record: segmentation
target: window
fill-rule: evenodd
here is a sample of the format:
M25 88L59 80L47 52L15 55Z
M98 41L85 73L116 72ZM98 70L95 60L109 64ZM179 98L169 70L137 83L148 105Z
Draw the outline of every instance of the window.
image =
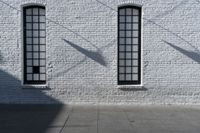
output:
M141 84L141 7L129 6L118 7L118 84L121 85L131 84L136 85Z
M41 6L29 6L23 8L23 26L24 54L24 84L45 84L46 82L46 34L45 29L46 31L45 20L45 7Z

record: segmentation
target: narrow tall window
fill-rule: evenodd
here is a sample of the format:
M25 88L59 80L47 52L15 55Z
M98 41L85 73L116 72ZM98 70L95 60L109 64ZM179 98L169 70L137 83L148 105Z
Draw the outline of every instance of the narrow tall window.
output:
M141 84L141 7L129 6L118 7L118 84L120 85L127 84L131 84L136 85Z
M23 30L24 50L24 84L45 84L46 82L46 39L46 35L45 30L46 32L45 19L45 7L41 6L29 6L23 8L23 26L24 26Z

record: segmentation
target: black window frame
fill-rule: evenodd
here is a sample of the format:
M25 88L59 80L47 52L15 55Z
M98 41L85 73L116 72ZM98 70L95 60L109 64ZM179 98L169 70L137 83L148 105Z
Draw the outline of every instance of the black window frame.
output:
M142 57L141 52L141 27L142 7L135 6L131 5L126 5L128 6L122 6L118 7L118 59L117 64L119 65L117 65L118 76L117 81L118 79L118 85L141 85L141 55ZM121 80L119 79L120 73L120 67L119 63L120 59L119 55L120 51L119 49L120 45L120 11L121 9L125 9L125 18L126 19L127 14L126 16L126 10L127 8L136 9L137 9L139 14L138 15L138 59L137 57L138 61L138 80L132 80L132 76L131 75L131 80ZM133 50L131 46L131 58L132 56L131 60L133 60L133 56L132 54ZM132 38L131 40L131 45L133 45ZM126 51L126 48L125 49L124 53L125 52L124 56L125 55L126 55ZM125 25L125 30L123 31L126 32L126 26ZM131 63L131 67L133 67L133 63ZM131 24L133 21L133 19L131 19ZM124 74L126 78L126 71ZM126 46L123 47L126 47L127 45L126 42L125 43ZM126 66L126 62L124 68L128 66ZM132 71L131 69L131 74L133 74ZM126 21L127 20L125 20L125 24L126 25ZM126 59L126 57L127 56L125 56L125 61ZM133 29L132 27L132 29L131 32ZM125 37L126 39L126 34ZM132 36L132 33L131 34Z
M45 6L39 5L29 5L31 6L27 6L23 7L23 84L26 85L41 85L46 84L46 14ZM27 53L27 43L26 41L27 37L26 33L27 31L31 31L32 37L27 36L29 37L27 38L32 38L32 42L34 37L33 36L33 31L36 31L33 29L33 25L34 23L38 23L38 37L35 38L38 38L40 40L39 38L44 38L45 42L45 43L41 45L44 45L45 49L45 51L43 52L45 56L44 60L45 58L45 65L41 66L45 68L45 73L38 73L41 74L45 74L45 80L27 80L27 58L28 60ZM38 9L38 15L33 15L33 8L44 9L44 15L40 15ZM39 24L44 22L39 22L40 18L40 16L44 16L45 20L44 25L45 23L45 29L43 30L41 30ZM26 10L28 9L32 9L32 15L26 15ZM26 25L28 23L32 23L32 29L27 30ZM33 16L38 16L38 22L33 22ZM38 43L38 56L40 56L39 52L40 53L41 52L40 48L41 44ZM45 35L45 36L41 37L39 34L40 31L44 31ZM31 16L31 22L27 22L26 19L27 16ZM32 55L32 57L34 52L33 49L34 44L30 44L28 45L32 45L32 52L31 50ZM40 64L40 59L42 59L43 58L38 57L38 63ZM32 58L32 64L33 62L33 56ZM34 72L34 68L32 68L32 72L33 70ZM40 65L37 67L41 67ZM35 71L40 71L38 70L37 70ZM33 72L31 73L34 74ZM40 68L36 68L38 69ZM32 77L33 79L33 76Z

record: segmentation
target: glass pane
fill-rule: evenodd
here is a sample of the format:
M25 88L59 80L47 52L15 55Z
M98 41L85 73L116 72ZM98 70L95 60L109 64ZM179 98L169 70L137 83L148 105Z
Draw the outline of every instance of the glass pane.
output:
M45 15L45 9L39 9L39 14L41 15Z
M120 38L120 44L125 44L125 39L124 38Z
M45 58L45 53L44 52L40 52L40 58Z
M40 80L45 80L45 74L40 74Z
M120 22L125 22L125 16L120 16Z
M26 22L32 22L32 16L26 16Z
M134 38L132 39L133 43L134 44L138 44L138 38Z
M125 80L125 75L124 74L120 74L119 76L119 80Z
M138 30L138 24L133 23L133 28L134 30Z
M138 75L136 74L132 74L132 80L133 80L137 81L138 79Z
M139 13L138 9L134 9L132 10L133 14L134 15L139 15Z
M126 60L126 66L131 66L131 60Z
M38 29L38 23L34 23L33 25L33 29Z
M40 31L40 37L45 37L45 31Z
M119 45L119 51L125 51L125 46L121 45L120 47Z
M125 15L125 9L120 9L119 14L121 15Z
M40 16L40 22L45 22L45 16Z
M126 73L131 73L131 67L126 67Z
M133 16L133 22L138 22L139 19L138 16Z
M131 30L131 24L126 24L126 28L127 30Z
M32 45L27 45L26 47L26 51L32 51Z
M131 44L131 38L126 38L126 44Z
M120 30L125 30L125 24L120 24Z
M40 44L45 44L45 38L40 38Z
M32 60L27 60L27 66L32 66Z
M32 38L26 38L26 44L32 44Z
M125 73L125 67L119 67L119 73Z
M126 22L131 22L132 17L130 16L126 16Z
M39 49L38 45L34 45L33 47L33 51L39 51L39 50L38 47Z
M131 8L127 8L126 11L126 15L132 15L132 9Z
M127 53L126 54L126 58L129 58L130 60L131 56L131 52Z
M138 37L138 31L133 31L133 37Z
M45 66L45 60L40 60L40 64L41 66Z
M45 45L40 45L40 51L45 51Z
M28 30L26 32L26 36L28 37L32 37L32 31Z
M131 37L131 31L126 31L126 37ZM130 40L131 40L131 39L130 38Z
M34 52L33 55L34 58L39 58L39 56L38 52Z
M33 60L33 66L39 66L39 60Z
M45 27L45 23L40 23L40 29L43 29L44 31Z
M133 66L138 66L138 60L133 60Z
M126 74L126 80L131 80L131 74Z
M32 9L26 9L26 15L32 15Z
M32 80L32 74L27 74L27 80Z
M27 52L27 58L32 58L32 52Z
M132 72L134 73L138 73L138 67L132 67Z
M132 51L138 51L138 45L132 45Z
M133 58L137 59L138 58L138 54L139 53L135 52L133 53L132 54Z
M45 73L45 67L40 67L40 73Z
M34 37L38 37L39 36L39 32L37 31L33 31L33 35Z
M38 22L38 18L39 20L38 16L33 16L33 22Z
M39 74L34 74L33 77L34 79L32 80L39 80Z
M131 45L127 45L126 47L126 51L129 51L130 53L131 49Z
M125 66L125 60L119 60L119 66Z
M32 72L32 67L27 67L27 73L32 73L33 71Z
M33 8L33 15L38 15L38 8Z
M119 58L125 58L125 53L119 53Z
M120 37L125 37L125 31L120 31Z
M32 29L32 24L30 23L26 23L26 29Z
M33 38L33 44L38 44L38 38Z

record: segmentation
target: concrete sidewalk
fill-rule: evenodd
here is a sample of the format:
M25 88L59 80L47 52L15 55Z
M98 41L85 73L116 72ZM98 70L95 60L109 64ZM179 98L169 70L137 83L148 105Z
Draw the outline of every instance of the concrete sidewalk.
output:
M200 106L152 106L154 105L140 106L132 105L128 106L120 105L116 106L106 105L104 106L90 105L37 105L0 105L0 133L200 133Z

